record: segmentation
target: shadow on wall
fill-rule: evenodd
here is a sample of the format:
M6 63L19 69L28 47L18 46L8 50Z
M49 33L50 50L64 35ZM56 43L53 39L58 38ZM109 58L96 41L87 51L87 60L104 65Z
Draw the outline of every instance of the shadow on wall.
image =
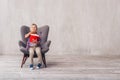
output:
M4 43L2 39L3 34L2 36L0 32L1 39L0 42L0 55L3 55L3 50L4 46L3 43Z
M0 47L0 55L3 55L3 47L1 42Z

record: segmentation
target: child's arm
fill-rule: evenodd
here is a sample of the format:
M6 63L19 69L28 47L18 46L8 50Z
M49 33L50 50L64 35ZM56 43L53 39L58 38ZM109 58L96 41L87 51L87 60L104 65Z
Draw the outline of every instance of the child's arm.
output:
M28 38L30 36L31 32L30 32L26 34L25 37L26 38Z

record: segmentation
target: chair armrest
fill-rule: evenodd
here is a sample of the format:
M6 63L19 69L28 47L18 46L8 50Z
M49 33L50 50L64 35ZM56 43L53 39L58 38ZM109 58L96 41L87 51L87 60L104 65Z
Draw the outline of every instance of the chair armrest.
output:
M19 41L19 45L20 47L24 47L25 49L26 45L23 41Z
M29 54L29 52L26 48L22 47L20 47L20 51L24 53L25 54Z
M51 41L49 41L45 42L45 43L41 45L42 51L43 52L47 52L49 49L49 47L51 43Z
M42 46L42 48L47 48L48 46L48 49L51 43L50 39L49 41L46 41Z

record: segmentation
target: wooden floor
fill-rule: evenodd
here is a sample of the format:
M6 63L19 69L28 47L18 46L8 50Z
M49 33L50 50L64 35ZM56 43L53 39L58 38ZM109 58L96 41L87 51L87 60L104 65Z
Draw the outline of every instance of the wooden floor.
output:
M0 55L0 80L120 80L120 56L92 56L74 55L47 55L47 63L48 67L46 68L42 67L42 68L38 70L39 69L31 70L29 68L29 58L26 63L23 67L24 68L20 68L20 64L22 59L22 55L14 56L16 55ZM38 64L36 63L37 59L35 59L35 65Z

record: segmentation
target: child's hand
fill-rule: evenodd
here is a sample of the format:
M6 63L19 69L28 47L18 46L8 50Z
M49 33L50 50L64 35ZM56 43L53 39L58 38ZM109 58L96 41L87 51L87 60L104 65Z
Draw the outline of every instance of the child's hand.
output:
M33 39L33 43L37 43L38 41L35 39Z
M33 40L33 43L38 44L40 44L40 42L36 40Z
M26 38L27 38L33 33L31 32L30 32L26 34L25 37Z

